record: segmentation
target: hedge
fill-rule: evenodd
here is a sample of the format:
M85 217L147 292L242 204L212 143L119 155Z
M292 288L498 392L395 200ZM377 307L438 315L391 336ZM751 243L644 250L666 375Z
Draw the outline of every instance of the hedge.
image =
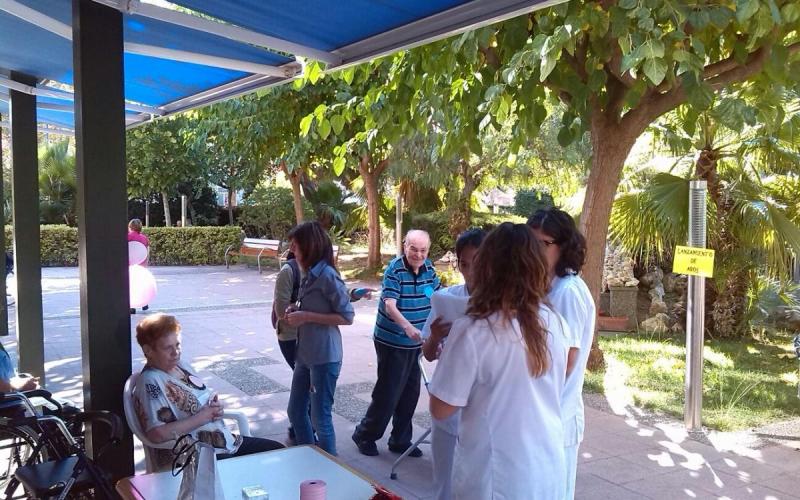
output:
M154 265L211 265L224 263L224 251L230 245L238 245L241 240L241 229L236 226L204 226L200 227L145 227L143 233L148 236L150 243L149 264ZM40 225L41 259L42 266L76 266L78 262L78 228L63 225ZM10 252L12 248L12 234L11 227L5 226L6 248Z
M430 254L434 259L438 258L448 251L454 250L455 240L449 233L449 227L450 217L447 211L439 211L425 214L415 214L411 216L411 228L427 231L431 238L431 245ZM498 214L482 212L473 212L470 227L481 228L488 231L503 222L525 223L526 219L510 214Z

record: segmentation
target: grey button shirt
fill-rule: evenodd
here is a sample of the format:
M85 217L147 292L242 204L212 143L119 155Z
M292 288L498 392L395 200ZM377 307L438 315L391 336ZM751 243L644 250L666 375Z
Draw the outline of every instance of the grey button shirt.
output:
M345 284L335 269L322 260L308 270L299 294L301 305L300 310L326 314L338 314L350 322L354 317L354 310ZM298 341L296 358L297 362L307 366L336 362L341 362L343 357L341 333L338 326L313 323L307 323L298 327Z

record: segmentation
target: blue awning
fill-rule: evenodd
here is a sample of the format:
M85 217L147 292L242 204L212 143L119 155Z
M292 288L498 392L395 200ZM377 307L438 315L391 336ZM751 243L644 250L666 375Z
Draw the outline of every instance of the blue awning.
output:
M131 1L132 13L124 12L125 69L125 96L129 109L126 123L132 126L157 116L171 114L291 80L301 67L294 55L326 61L329 68L356 64L372 58L528 12L561 0L339 0L308 0L299 3L293 0L173 0L173 4L184 8L180 12L150 5L150 12L144 12L136 1ZM52 81L62 92L73 84L71 30L72 0L4 0L0 5L0 112L6 119L8 92L3 83L11 72L27 75L39 82L39 88ZM63 109L73 104L68 95L53 97L39 97L39 122L72 129L74 121L72 112ZM107 5L128 5L116 0L94 0ZM197 26L195 21L212 27ZM230 28L239 30L231 36Z

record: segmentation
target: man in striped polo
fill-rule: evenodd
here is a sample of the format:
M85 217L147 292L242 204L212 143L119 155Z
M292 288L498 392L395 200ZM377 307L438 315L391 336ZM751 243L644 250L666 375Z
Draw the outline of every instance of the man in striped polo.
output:
M412 420L419 396L421 375L418 360L422 343L421 330L430 312L430 297L441 285L433 265L427 257L431 240L427 232L413 229L407 233L404 243L404 254L391 261L384 273L383 286L374 333L374 341L377 357L377 381L372 394L372 400L366 414L351 436L362 454L370 456L379 455L375 442L383 436L390 419L394 422L388 444L390 451L402 454L412 443ZM418 458L423 453L416 447L409 455Z

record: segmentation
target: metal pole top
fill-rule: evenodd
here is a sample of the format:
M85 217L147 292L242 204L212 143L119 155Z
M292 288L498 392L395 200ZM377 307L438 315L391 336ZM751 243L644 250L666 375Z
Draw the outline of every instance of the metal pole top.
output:
M707 189L707 181L703 180L691 180L690 183L690 189L693 190L703 190Z

